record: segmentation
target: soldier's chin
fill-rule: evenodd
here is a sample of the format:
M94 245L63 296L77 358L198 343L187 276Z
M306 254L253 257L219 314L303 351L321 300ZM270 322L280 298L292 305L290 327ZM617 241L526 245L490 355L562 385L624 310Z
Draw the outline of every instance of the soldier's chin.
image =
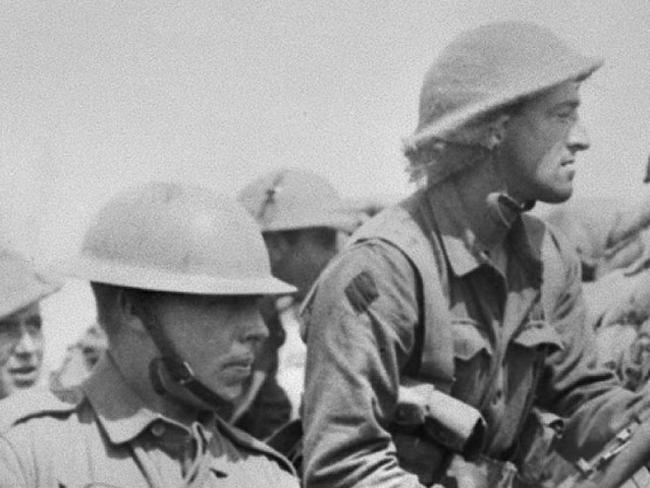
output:
M220 387L215 389L216 393L225 400L229 402L233 402L239 398L240 398L244 390L242 382L234 384Z
M204 385L211 391L218 396L218 398L228 405L233 404L242 394L244 390L243 383L239 383L231 385L213 385L204 383ZM199 401L203 407L208 407L215 408L215 405L207 405L203 399L195 396L197 395L191 394L192 398Z
M549 204L556 204L563 203L570 199L573 193L573 186L571 185L567 187L553 189L546 192L540 197L536 200Z

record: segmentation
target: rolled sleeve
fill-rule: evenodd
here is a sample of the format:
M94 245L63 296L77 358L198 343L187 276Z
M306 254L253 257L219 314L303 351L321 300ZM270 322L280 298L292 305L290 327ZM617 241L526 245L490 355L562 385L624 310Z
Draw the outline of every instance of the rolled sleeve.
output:
M329 266L305 305L303 314L306 326L307 355L303 421L304 431L304 485L310 488L387 487L420 487L417 477L400 468L394 443L387 428L395 410L400 373L413 350L418 312L414 270L405 256L395 248L380 242L366 242L348 249Z

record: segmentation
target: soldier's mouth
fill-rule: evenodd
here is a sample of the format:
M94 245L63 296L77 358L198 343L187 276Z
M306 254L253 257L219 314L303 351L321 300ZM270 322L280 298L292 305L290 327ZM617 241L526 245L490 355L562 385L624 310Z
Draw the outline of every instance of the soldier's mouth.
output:
M38 374L38 368L34 366L22 366L24 367L10 368L9 373L13 379L15 383L19 386L28 386L32 384L36 381Z

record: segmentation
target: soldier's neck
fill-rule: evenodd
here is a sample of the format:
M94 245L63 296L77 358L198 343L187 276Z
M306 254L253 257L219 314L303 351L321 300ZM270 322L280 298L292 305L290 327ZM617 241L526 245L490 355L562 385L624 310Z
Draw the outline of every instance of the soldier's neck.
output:
M486 250L490 250L502 244L512 225L519 216L519 212L514 207L510 208L503 200L506 191L504 182L499 176L491 161L486 161L453 177L449 183L453 185L467 217L469 226L480 244Z

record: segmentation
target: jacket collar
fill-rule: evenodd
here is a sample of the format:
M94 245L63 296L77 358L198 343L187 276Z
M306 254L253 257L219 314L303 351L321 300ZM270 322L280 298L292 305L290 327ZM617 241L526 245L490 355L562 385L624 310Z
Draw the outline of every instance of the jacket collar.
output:
M99 423L113 444L119 444L131 441L156 421L161 421L188 430L185 426L158 413L146 406L139 394L130 387L112 358L108 350L95 366L91 375L81 387L84 392L95 413Z
M460 278L479 268L483 264L490 263L489 258L480 246L476 235L469 225L470 220L459 196L453 185L443 182L422 192L421 199L421 208L425 214L430 215L436 227L452 272ZM537 220L523 215L517 218L506 235L504 243L506 253L520 264L535 282L541 282L541 240L540 232L543 233L543 225L535 225Z

